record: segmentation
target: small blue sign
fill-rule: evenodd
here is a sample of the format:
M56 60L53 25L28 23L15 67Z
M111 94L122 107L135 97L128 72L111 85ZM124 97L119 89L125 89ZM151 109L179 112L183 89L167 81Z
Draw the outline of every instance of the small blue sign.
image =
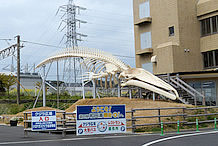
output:
M32 114L32 129L33 131L52 130L56 130L57 126L56 128L56 111L33 111Z

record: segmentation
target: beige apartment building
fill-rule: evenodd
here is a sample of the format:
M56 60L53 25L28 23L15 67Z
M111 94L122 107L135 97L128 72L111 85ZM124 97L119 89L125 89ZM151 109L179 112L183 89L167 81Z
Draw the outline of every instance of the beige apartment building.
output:
M172 76L177 75L177 76L199 92L200 93L194 93L197 99L192 99L202 102L203 98L201 99L200 94L204 95L207 104L214 105L218 102L218 0L133 0L135 43L136 67L141 67L152 72L156 75L164 75L169 74ZM175 82L174 85L182 87Z

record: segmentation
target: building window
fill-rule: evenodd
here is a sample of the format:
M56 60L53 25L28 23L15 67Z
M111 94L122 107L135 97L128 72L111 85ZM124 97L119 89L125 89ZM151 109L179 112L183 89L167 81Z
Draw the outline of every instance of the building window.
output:
M146 64L142 64L142 68L151 73L153 73L153 64L151 63L144 63Z
M201 36L205 36L210 35L216 33L218 33L218 16L213 16L213 17L202 20L201 21Z
M211 34L211 27L210 18L209 18L205 20L206 24L206 34Z
M215 60L216 62L215 63L217 67L218 65L218 50L215 50Z
M218 32L217 29L218 26L217 21L217 17L215 16L213 17L212 18L212 32L214 33Z
M203 53L204 65L205 69L206 68L210 67L208 65L208 57L207 53Z
M201 23L201 35L204 36L206 35L206 25L205 20L202 20Z
M170 27L169 28L169 36L174 36L174 26Z
M211 105L216 105L216 83L213 81L195 81L193 82L189 82L188 84L194 88L196 90L201 93L205 96L206 105L213 106ZM203 102L202 101L202 97L198 96L197 97L197 101Z
M139 7L139 18L142 19L148 17L150 17L150 4L149 0L144 1L146 2L140 4Z
M152 48L151 33L152 32L143 32L145 33L141 33L140 36L141 45L141 49Z
M207 68L211 68L218 67L218 50L216 50L212 51L204 52L203 55L204 67Z

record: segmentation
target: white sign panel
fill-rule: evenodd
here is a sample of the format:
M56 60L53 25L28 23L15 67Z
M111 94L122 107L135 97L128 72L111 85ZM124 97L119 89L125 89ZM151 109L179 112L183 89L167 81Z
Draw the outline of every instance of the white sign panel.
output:
M52 130L56 130L56 111L32 111L32 131L37 131Z
M77 106L77 123L76 125L77 135L83 135L102 134L121 133L125 133L126 131L126 124L125 109L125 105L97 105L95 106Z

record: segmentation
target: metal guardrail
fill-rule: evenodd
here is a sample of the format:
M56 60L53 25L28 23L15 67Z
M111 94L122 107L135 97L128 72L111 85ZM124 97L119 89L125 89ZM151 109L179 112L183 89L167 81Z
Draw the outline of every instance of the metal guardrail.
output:
M173 124L177 124L177 120L167 121L163 121L163 118L179 117L181 118L182 116L182 120L179 123L186 125L189 125L196 124L196 122L189 121L188 118L195 118L203 116L208 117L206 116L214 116L218 115L218 110L218 106L213 106L215 107L201 107L193 108L179 107L159 108L150 108L138 109L140 108L134 109L129 110L131 111L126 111L126 114L130 114L129 119L126 119L127 123L127 129L131 129L133 134L135 132L137 127L160 125L160 127L162 122L164 125ZM72 113L63 111L56 111L57 115L57 131L63 132L62 133L63 138L65 136L67 131L76 131L76 113ZM24 125L24 135L27 136L28 132L32 131L31 130L31 121L32 123L31 116L31 112L24 112L24 121L23 119ZM148 115L136 116L137 112L141 112L144 111L157 111L157 115ZM148 119L150 118L157 118L158 122L152 123L142 123L138 124L137 122L142 121L142 119ZM178 114L161 114L161 111L165 111L166 110L182 110L178 112ZM208 120L207 118L203 121L199 119L199 124L204 123L212 123L215 121L213 120ZM194 111L195 110L203 110L204 113L194 114L190 111ZM214 113L209 113L208 109L217 109L217 111L214 111Z
M132 133L134 133L135 132L137 127L149 126L156 125L160 125L161 127L161 121L163 124L177 124L177 121L163 122L162 121L163 119L164 118L179 117L177 118L182 117L183 120L180 121L181 124L187 125L196 124L196 122L191 122L186 118L195 118L205 116L205 117L210 116L214 116L218 115L218 110L218 106L215 106L211 107L201 107L193 108L179 107L161 108L153 108L137 109L133 109L130 111L126 112L127 114L131 114L130 116L131 118L127 120L129 127L126 128L132 129ZM139 112L146 111L157 111L157 115L147 116L149 115L137 116L136 117L137 112L141 111ZM150 118L157 118L157 121L159 122L151 123L145 123L137 124L138 121L142 121L142 119L147 119ZM161 111L163 111L164 110L182 110L177 114L169 114L161 115ZM205 120L201 121L198 122L200 123L212 123L215 121L213 120L209 120L206 118ZM194 111L197 110L204 110L200 112L204 112L205 113L195 114L194 114L190 111ZM214 113L209 113L208 109L217 109L217 111L214 111Z

